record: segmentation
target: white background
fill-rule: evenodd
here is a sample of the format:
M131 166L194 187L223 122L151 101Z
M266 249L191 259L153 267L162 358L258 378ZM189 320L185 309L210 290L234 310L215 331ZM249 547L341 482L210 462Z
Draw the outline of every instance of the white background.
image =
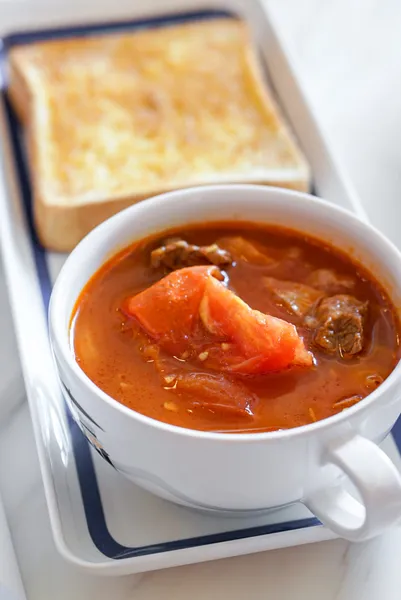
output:
M340 540L148 574L140 578L99 579L82 574L63 562L56 553L51 537L21 378L10 318L5 299L5 286L0 272L0 486L28 596L31 600L104 600L173 600L239 599L256 600L360 600L400 600L401 593L401 529L395 529L379 539L360 545L352 545ZM373 222L400 245L401 200L401 0L267 0L278 26L289 46L297 72L320 124L337 155L343 163Z

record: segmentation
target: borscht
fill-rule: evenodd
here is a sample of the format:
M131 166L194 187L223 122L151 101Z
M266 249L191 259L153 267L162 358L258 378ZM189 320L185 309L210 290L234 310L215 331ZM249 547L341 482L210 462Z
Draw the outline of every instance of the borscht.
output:
M114 399L133 410L154 419L185 428L226 433L246 433L282 430L312 423L347 409L361 401L387 378L400 359L399 326L395 311L385 291L369 272L345 253L321 241L292 230L259 224L225 222L183 227L136 242L106 262L84 287L75 306L71 322L71 344L77 363L95 384Z

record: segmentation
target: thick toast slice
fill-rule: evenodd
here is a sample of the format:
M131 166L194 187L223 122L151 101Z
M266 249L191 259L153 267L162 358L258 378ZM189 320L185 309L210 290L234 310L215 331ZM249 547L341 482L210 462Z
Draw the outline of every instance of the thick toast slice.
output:
M228 18L140 31L42 42L13 48L9 56L9 96L26 130L34 198L34 212L39 238L46 248L68 252L95 226L108 217L133 203L161 192L184 187L215 183L248 182L282 186L306 191L309 184L309 168L282 118L264 81L247 26L243 22Z

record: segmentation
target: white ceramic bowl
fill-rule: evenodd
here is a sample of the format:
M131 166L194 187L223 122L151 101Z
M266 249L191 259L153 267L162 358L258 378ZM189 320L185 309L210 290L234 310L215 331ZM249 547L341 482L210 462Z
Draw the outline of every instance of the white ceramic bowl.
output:
M401 478L394 465L376 444L387 435L401 412L401 365L397 366L387 380L359 404L335 416L306 426L279 432L247 434L222 434L184 429L159 422L128 409L97 388L75 362L69 340L69 321L76 299L89 278L113 253L134 241L168 228L194 223L227 220L242 220L281 225L311 234L347 251L379 278L397 307L401 307L401 256L397 249L376 230L344 210L305 194L260 186L238 185L205 187L169 193L135 205L108 220L88 235L69 256L54 287L50 308L50 331L55 360L67 402L73 416L96 449L120 472L139 485L167 499L196 508L239 513L266 509L301 501L326 525L341 536L353 540L365 539L379 533L401 517ZM359 501L344 490L345 473L358 491Z

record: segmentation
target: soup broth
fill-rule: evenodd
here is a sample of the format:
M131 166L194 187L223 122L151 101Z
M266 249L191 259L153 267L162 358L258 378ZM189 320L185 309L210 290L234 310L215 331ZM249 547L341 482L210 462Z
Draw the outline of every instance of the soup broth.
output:
M399 326L394 309L384 291L372 275L346 255L320 241L287 229L242 223L215 223L206 225L182 227L135 243L112 258L94 275L80 294L71 320L71 343L78 365L96 385L120 403L148 417L185 428L223 432L258 432L293 428L329 417L360 402L390 374L399 360Z

